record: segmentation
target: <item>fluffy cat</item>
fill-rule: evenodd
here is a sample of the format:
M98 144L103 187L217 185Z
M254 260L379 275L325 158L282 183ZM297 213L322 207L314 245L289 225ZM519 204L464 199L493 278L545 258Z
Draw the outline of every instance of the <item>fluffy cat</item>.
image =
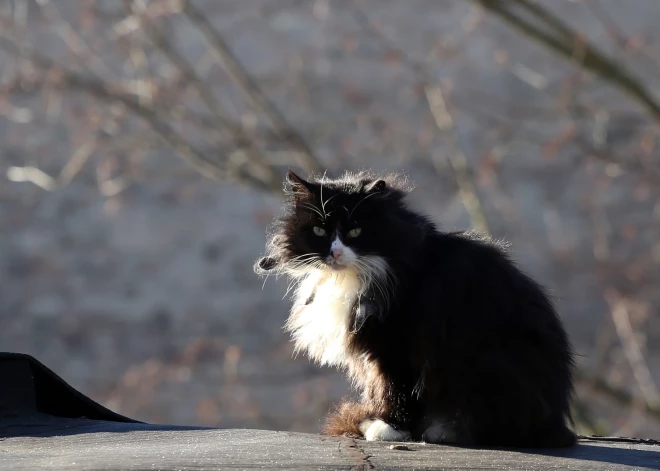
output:
M411 440L472 446L559 447L575 444L577 435L570 429L573 356L570 343L554 308L542 287L515 267L504 244L471 232L440 232L429 219L409 209L404 200L409 189L404 179L394 175L378 177L369 173L349 174L337 179L322 177L307 181L290 171L285 182L288 199L283 215L275 220L265 254L254 266L257 273L287 274L295 287L294 302L287 324L298 351L302 351L319 364L344 368L360 396L358 401L345 400L326 418L325 434L361 436L369 440L400 441Z

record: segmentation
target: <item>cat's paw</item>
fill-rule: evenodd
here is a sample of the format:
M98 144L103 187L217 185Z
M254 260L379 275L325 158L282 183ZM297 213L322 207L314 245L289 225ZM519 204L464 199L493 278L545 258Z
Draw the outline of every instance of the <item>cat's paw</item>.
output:
M422 442L438 444L445 443L456 443L458 440L458 435L454 427L444 424L436 424L427 428L422 435Z
M379 419L371 419L361 422L359 428L366 441L405 441L410 439L410 434L406 431L399 430Z

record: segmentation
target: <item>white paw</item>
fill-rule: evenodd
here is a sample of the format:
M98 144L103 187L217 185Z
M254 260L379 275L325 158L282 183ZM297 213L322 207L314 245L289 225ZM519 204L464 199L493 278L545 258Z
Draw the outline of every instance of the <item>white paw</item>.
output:
M379 419L370 419L362 422L359 427L366 441L407 441L410 437L409 433L405 431L399 431L390 425Z
M422 440L427 443L452 443L456 442L457 438L455 431L451 428L443 424L436 424L426 429L422 436Z

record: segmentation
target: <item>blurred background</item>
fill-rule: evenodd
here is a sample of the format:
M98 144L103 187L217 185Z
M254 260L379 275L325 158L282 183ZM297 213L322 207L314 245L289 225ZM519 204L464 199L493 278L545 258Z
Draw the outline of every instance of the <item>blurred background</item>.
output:
M0 0L0 350L31 353L80 390L120 413L145 421L318 432L325 410L349 391L343 374L292 356L292 346L282 328L289 306L285 280L258 279L251 264L263 251L266 228L280 209L284 171L341 173L346 169L405 170L418 187L410 200L447 230L474 228L511 240L519 264L549 287L579 355L577 415L580 432L660 438L660 151L660 3L655 0L507 0L126 0Z

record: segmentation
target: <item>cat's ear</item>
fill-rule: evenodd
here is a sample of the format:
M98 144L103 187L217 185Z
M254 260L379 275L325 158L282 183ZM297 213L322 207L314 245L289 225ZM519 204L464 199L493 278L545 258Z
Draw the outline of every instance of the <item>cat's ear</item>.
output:
M314 185L299 176L291 170L289 170L286 176L285 183L289 185L294 196L300 196L309 195L313 193Z
M385 181L383 180L377 180L368 184L364 187L364 191L367 193L372 193L381 192L385 190L387 185Z

